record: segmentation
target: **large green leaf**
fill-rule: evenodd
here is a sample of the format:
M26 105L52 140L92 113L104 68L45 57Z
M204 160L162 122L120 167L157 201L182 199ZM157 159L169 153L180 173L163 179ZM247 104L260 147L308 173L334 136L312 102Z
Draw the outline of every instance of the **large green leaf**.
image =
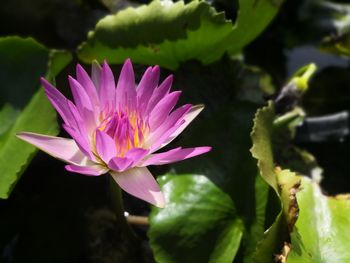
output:
M148 5L144 5L137 8L130 8L104 18L97 23L95 30L89 33L88 41L81 47L78 53L79 58L88 63L95 59L100 60L107 59L112 63L122 63L126 58L131 57L134 62L145 64L158 64L164 67L173 69L177 68L180 62L192 59L197 59L206 63L209 57L219 58L224 53L224 49L213 49L232 32L232 24L225 20L223 13L216 13L207 2L195 0L185 5L181 0L175 3L171 1L159 1L157 0Z
M23 39L16 37L4 37L0 39L0 59L1 63L0 78L1 88L0 105L1 107L8 102L16 108L23 108L28 102L32 95L37 89L39 85L39 76L45 75L47 64L49 57L49 50L31 38Z
M285 245L287 249L279 257L280 260L287 260L287 262L346 262L350 260L350 253L348 252L349 234L347 230L350 223L349 217L350 209L350 202L347 196L327 197L323 195L318 184L305 177L296 176L293 172L276 167L278 158L273 157L276 153L282 151L274 148L284 147L280 144L276 144L276 137L281 136L281 128L277 123L272 102L268 105L258 111L254 122L254 126L252 134L253 144L252 152L257 159L261 174L264 179L277 189L277 193L280 199L281 207L281 212L258 244L255 254L250 258L248 254L248 259L254 262L270 262L277 251L283 247L283 241L288 241L288 232L290 233L291 239L291 246Z
M230 40L232 44L228 48L231 55L237 53L249 43L257 37L269 24L276 15L283 1L284 0L239 0L239 8L238 17L234 28L232 34L231 32Z
M257 244L263 239L265 230L267 208L269 192L270 187L262 178L259 173L256 178L255 187L255 214L253 220L250 227L245 234L243 238L244 252L244 262L252 262L252 259L256 250Z
M197 262L228 263L233 261L239 247L243 232L243 223L238 217L233 203L230 197L213 184L205 176L199 175L189 174L187 175L168 175L161 177L159 181L166 198L167 206L163 209L154 209L150 217L151 225L149 232L151 243L157 262L163 263L164 262Z
M5 137L7 134L7 133L13 125L19 113L19 111L15 110L10 104L5 104L0 112L0 148L5 141L6 141Z
M271 101L268 106L265 107L258 110L254 119L254 126L251 135L253 143L253 146L251 150L253 157L258 160L258 166L260 170L261 175L268 184L275 190L277 194L279 193L277 181L277 176L275 172L275 167L273 153L273 144L272 140L273 134L273 123L275 116L274 107Z
M340 262L350 262L350 253L349 249L350 239L350 201L348 195L341 195L333 197L328 197L323 194L317 182L314 182L307 178L303 178L300 191L296 195L299 208L299 216L291 235L291 251L287 258L287 262L291 263L296 262L300 263L313 262L325 263Z
M1 115L6 117L6 119L1 119L7 127L5 134L0 137L0 167L1 171L0 180L0 198L7 198L21 174L31 159L35 151L34 147L22 141L15 137L16 132L25 131L35 132L52 135L56 135L58 131L55 111L49 102L42 89L38 90L22 110L22 106L29 100L30 96L39 86L39 78L46 73L47 76L55 76L69 62L71 58L70 54L62 52L51 51L36 42L32 39L23 39L16 37L8 37L0 39L0 54L2 69L0 72L2 100L10 102L16 110L21 110L20 114L14 114L15 110L10 110L9 106L5 106L2 110Z
M255 262L257 263L272 262L274 255L281 249L283 242L288 238L288 230L292 229L297 218L298 214L298 208L295 195L299 188L301 179L292 172L288 170L281 170L277 168L276 172L279 188L281 211L277 216L272 225L268 228L264 234L260 234L261 239L257 242L255 240L256 249L253 254L248 254L246 257L246 262Z
M255 38L268 25L279 9L280 0L248 0L240 1L240 9L237 21L234 28L230 21L226 20L223 13L217 13L207 2L195 0L187 4L182 1L175 2L154 0L151 4L135 8L129 8L108 16L100 20L93 31L89 33L87 42L82 44L78 51L79 58L85 62L90 63L95 59L100 60L107 59L112 63L121 63L128 57L132 58L134 62L145 64L157 64L172 69L177 68L181 62L195 59L207 64L217 60L229 49L233 53L240 51L243 47Z
M282 170L276 166L274 155L274 144L273 137L276 135L274 126L275 114L273 102L269 102L269 105L258 110L254 119L254 126L251 135L253 142L253 146L251 150L252 154L258 161L258 165L262 178L274 189L274 193L269 200L274 200L274 204L275 208L280 210L273 223L269 226L264 235L260 234L260 240L253 240L256 247L253 255L249 254L245 257L247 262L271 262L274 254L280 249L283 242L287 238L288 230L292 228L297 216L297 207L295 201L295 193L299 188L300 182L300 178L288 170ZM276 205L276 197L280 197Z

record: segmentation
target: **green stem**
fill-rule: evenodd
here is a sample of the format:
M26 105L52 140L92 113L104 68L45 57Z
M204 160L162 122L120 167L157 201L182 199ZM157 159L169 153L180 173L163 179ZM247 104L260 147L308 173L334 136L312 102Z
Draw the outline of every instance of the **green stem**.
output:
M109 186L111 202L111 205L116 217L119 226L123 229L125 233L129 235L130 237L135 238L135 235L133 231L127 221L124 214L124 209L122 195L122 191L118 184L116 183L112 177L113 176L109 176L108 182Z

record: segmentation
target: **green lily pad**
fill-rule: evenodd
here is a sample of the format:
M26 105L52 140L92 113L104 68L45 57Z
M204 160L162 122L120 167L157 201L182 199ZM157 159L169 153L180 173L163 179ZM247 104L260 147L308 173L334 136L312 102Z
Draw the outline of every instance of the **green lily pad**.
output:
M251 150L252 154L258 161L258 165L262 178L274 189L274 193L269 199L274 201L272 203L274 211L279 210L272 224L267 226L267 229L264 233L257 236L260 240L255 239L253 244L256 245L255 253L246 255L246 262L269 262L273 260L273 255L280 249L283 242L288 236L288 229L292 229L297 216L297 206L295 202L295 195L300 185L300 179L292 172L288 170L283 170L276 166L274 155L274 147L273 136L276 135L274 125L275 115L273 102L269 102L269 104L257 111L254 121L254 126L251 134L253 145ZM267 207L272 204L266 204Z
M254 262L258 263L271 262L277 251L281 248L283 243L288 237L288 230L292 229L297 219L299 210L296 199L296 194L300 187L301 178L294 173L288 170L281 170L277 168L276 172L279 188L280 201L281 211L276 217L274 222L266 231L263 235L261 234L257 236L262 238L257 242L255 240L256 249L254 253L246 255L246 262Z
M126 58L130 57L134 62L144 64L157 64L167 68L174 69L179 66L179 62L194 59L198 59L203 62L207 62L208 58L213 56L218 58L224 53L225 49L213 49L228 36L232 30L232 25L230 21L226 21L223 13L217 13L206 1L196 1L185 4L181 1L174 3L171 1L154 1L150 4L135 8L129 8L112 15L105 17L98 22L94 31L90 32L86 43L82 45L78 52L79 58L85 62L90 63L95 59L100 61L107 58L110 63L122 63Z
M322 263L337 262L350 262L350 256L349 246L350 240L350 202L349 195L340 195L333 197L324 196L317 182L314 182L307 178L302 178L301 189L296 196L299 208L299 216L291 235L291 250L287 258L288 263L299 262L303 263L310 262L318 262Z
M273 134L273 123L275 116L274 107L271 101L269 105L258 110L255 116L254 121L254 126L251 135L253 143L253 146L251 150L253 157L258 160L258 166L260 170L261 175L268 184L279 194L279 190L277 180L277 176L275 170L275 166L273 154L273 144L272 140Z
M56 76L71 59L71 55L65 52L51 51L30 38L24 39L17 37L0 38L0 54L1 62L5 70L1 70L0 78L1 80L1 99L10 102L10 106L3 107L0 118L6 128L6 132L0 135L0 167L1 171L0 180L0 198L7 198L36 151L34 147L22 141L15 137L16 133L22 131L28 131L41 133L51 135L57 135L58 130L55 111L49 102L42 89L35 91L39 86L39 78L45 74L48 76ZM35 92L32 98L29 97Z
M258 35L262 32L279 10L281 0L240 1L240 10L234 27L231 21L225 19L224 13L218 13L205 1L192 1L186 4L182 1L175 2L155 0L148 5L144 5L136 8L128 8L113 15L106 16L97 23L94 31L89 32L88 39L78 50L78 57L86 63L90 63L95 59L101 61L107 58L110 63L120 64L129 56L135 63L148 64L155 64L175 70L181 62L195 59L205 64L211 63L221 58L228 49L232 53L238 52Z
M149 231L150 242L157 262L209 262L228 263L233 261L239 247L243 233L243 223L238 217L233 203L230 197L222 191L211 182L205 176L192 174L176 175L169 174L160 178L159 182L164 193L167 204L164 209L153 208L150 218L151 227Z
M0 130L0 146L6 141L5 137L7 134L7 133L13 125L17 117L18 117L19 111L14 109L10 104L5 104L1 110L0 113L0 125L1 123Z

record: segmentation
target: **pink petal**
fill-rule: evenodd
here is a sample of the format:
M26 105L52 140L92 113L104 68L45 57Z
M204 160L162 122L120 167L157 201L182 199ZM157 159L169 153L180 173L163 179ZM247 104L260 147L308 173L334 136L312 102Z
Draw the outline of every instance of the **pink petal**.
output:
M124 64L121 71L118 81L116 93L116 97L117 107L125 108L134 109L136 105L136 90L134 73L131 61L130 59L127 59Z
M89 143L86 139L85 137L81 136L82 135L73 128L65 124L62 124L63 127L71 137L72 137L79 148L90 160L95 160L95 158L90 148L90 144Z
M33 145L52 156L59 159L71 164L80 165L93 164L93 162L89 161L83 152L78 147L74 140L58 137L49 136L38 134L26 132L17 133L17 137Z
M147 110L144 108L146 108L155 88L157 87L159 80L160 70L158 66L154 66L156 67L149 67L144 74L140 82L137 87L137 94L139 106L141 110Z
M114 77L112 71L106 61L105 61L102 68L100 80L100 100L101 108L102 110L109 109L114 109L115 105L115 84Z
M210 151L212 147L207 147L203 146L205 147L185 148L183 149L179 147L180 148L173 149L166 152L154 154L150 155L148 159L142 163L142 166L155 165L160 165L177 162L183 160L194 157L195 156L203 154Z
M92 110L92 105L89 97L85 90L78 81L73 78L70 76L68 76L68 78L71 89L75 104L78 110L85 108L86 109Z
M100 65L97 61L93 61L91 67L91 78L92 82L93 82L98 94L99 94L100 89L101 75L102 69Z
M152 175L147 168L143 167L141 168L133 168L120 173L113 171L110 172L114 179L123 190L132 195L136 197L146 201L158 207L163 208L165 205L165 201L164 196L159 187L156 181Z
M108 163L108 167L112 170L120 172L122 172L131 167L133 163L134 162L130 159L125 157L113 157Z
M181 134L184 129L193 121L204 108L204 106L202 105L195 105L197 106L193 106L191 110L186 114L184 118L184 122L170 135L163 141L162 141L161 145L157 150L167 145L172 141L180 134Z
M158 141L162 138L166 139L182 125L183 120L187 113L191 110L192 106L193 105L187 104L186 104L173 111L164 122L162 125L155 130L152 130L145 143L147 147L147 148L151 148L156 150L157 148L155 145L157 141ZM159 145L163 142L161 141L158 145Z
M150 146L150 153L152 153L160 149L165 146L164 143L176 130L180 128L185 121L184 120L180 120L180 121L176 123L171 127L165 131L165 132L160 135L155 135L155 140Z
M126 153L125 157L126 157L132 160L135 165L143 159L149 152L149 150L141 148L133 148Z
M99 155L104 162L107 163L114 157L117 155L116 146L116 144L114 140L108 135L104 132L101 131L97 129L96 132L96 149Z
M163 97L168 94L172 85L173 79L173 77L174 76L170 75L161 83L159 87L155 89L151 97L147 106L146 114L149 114L157 104Z
M144 149L140 148L134 148L130 150L125 154L125 157L115 157L110 160L108 164L109 167L113 170L120 172L124 171L137 164L148 154L149 150Z
M106 167L99 165L84 166L70 165L66 165L65 168L68 171L75 173L83 174L87 175L96 176L104 174L108 172L108 170Z
M44 88L46 94L51 103L60 115L65 123L71 126L75 126L76 125L75 120L70 111L68 107L68 102L69 100L57 89L53 86L46 80L43 78L41 78L41 82Z
M177 91L171 93L167 95L156 105L152 111L149 116L149 121L150 127L153 131L154 130L160 126L165 120L168 116L171 111L175 106L181 94L181 91Z
M90 130L94 127L96 127L96 123L94 109L95 108L92 104L89 96L85 90L81 85L80 83L70 76L68 77L71 89L74 99L76 107L83 119L85 123L86 124L90 124L85 127L89 130Z
M61 116L64 121L68 126L78 128L81 135L81 136L86 137L87 133L85 128L85 124L83 123L82 119L75 106L72 102L64 97L58 90L45 80L46 79L41 78L41 81L44 87L46 95L47 95L49 99L52 104L56 109Z
M82 66L78 64L76 67L76 73L78 82L83 86L87 94L90 99L92 105L99 105L99 100L97 90L93 82L90 78L89 76Z
M70 111L72 116L75 121L75 125L62 125L65 129L72 137L78 144L82 151L88 155L93 161L94 157L91 150L90 142L92 138L93 133L92 132L93 125L86 120L83 119L73 103L70 101L68 101L68 108ZM88 131L87 128L91 128Z

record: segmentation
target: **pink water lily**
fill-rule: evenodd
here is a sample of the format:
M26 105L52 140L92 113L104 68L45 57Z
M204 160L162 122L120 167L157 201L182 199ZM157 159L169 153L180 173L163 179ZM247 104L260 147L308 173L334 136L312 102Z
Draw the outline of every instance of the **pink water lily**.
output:
M133 68L130 60L126 60L123 66L116 87L112 71L105 61L102 66L93 64L91 78L81 66L77 65L75 79L69 75L69 82L74 100L74 103L62 95L57 89L44 79L41 79L46 95L63 120L63 127L73 139L49 136L27 132L22 132L16 135L23 140L35 146L54 157L68 163L65 167L68 171L88 175L97 176L109 172L114 179L123 190L158 207L164 207L165 203L164 197L156 181L147 168L150 165L161 165L175 162L189 158L208 152L211 147L177 148L161 153L155 153L176 138L203 109L201 105L194 106L189 103L173 110L181 93L180 91L169 92L174 78L170 75L159 86L159 66L149 67L144 74L139 84L135 84Z

